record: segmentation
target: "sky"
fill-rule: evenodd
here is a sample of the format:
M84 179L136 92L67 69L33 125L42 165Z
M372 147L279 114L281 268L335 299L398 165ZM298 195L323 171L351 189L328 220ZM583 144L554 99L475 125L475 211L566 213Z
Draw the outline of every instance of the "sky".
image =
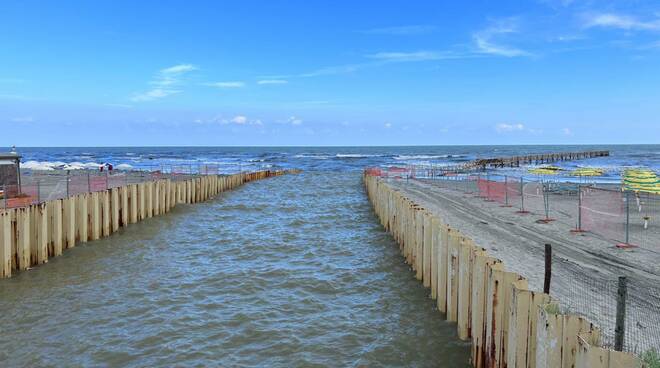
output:
M0 146L252 146L519 144L660 143L660 3L656 1L541 0L535 1L265 1L103 1L4 1L0 5Z

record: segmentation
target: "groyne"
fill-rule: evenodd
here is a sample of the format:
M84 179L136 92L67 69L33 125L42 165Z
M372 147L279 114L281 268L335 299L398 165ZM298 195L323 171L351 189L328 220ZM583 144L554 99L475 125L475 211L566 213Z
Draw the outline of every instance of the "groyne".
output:
M504 157L477 159L466 164L466 168L472 168L485 169L488 167L517 167L523 164L541 164L567 160L569 161L599 157L606 157L610 155L609 151L583 151L581 152L566 152L552 153L534 154L518 156Z
M477 368L508 367L551 368L562 367L591 368L621 368L642 367L641 361L635 355L610 350L601 346L601 330L583 317L561 314L560 302L548 294L529 289L527 280L517 273L508 271L502 261L492 256L470 238L448 224L451 220L428 210L388 184L386 180L365 172L364 181L368 195L375 211L385 229L390 232L399 245L402 255L425 287L430 288L431 298L436 300L437 308L448 320L457 324L458 337L472 343L472 365Z
M203 175L179 181L164 179L126 185L106 190L80 194L64 198L18 208L0 210L0 277L9 277L13 274L48 262L48 258L59 256L66 250L74 247L79 244L109 236L121 228L152 217L168 213L178 204L191 204L205 201L225 191L230 190L248 182L285 174L292 171L258 171L228 175Z

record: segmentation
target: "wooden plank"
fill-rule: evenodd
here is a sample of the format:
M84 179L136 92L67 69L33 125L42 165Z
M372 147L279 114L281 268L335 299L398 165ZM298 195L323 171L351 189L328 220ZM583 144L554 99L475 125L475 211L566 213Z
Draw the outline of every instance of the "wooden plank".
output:
M24 207L16 210L17 230L17 250L18 270L27 270L30 266L31 253L30 244L31 236L30 229L31 231L30 223L31 221L29 208Z
M509 310L508 347L506 361L508 367L527 367L528 354L528 339L530 302L531 304L532 294L527 288L526 283L516 282L512 285L512 291Z
M89 208L89 226L89 240L96 240L100 238L101 232L101 212L100 205L99 192L91 192L88 198Z
M138 185L136 184L132 184L129 189L130 193L129 192L130 203L129 220L130 224L138 222L140 212L140 204L139 206L140 199Z
M475 252L475 258L473 268L473 272L471 292L472 292L471 301L472 305L471 310L472 342L472 361L475 368L483 368L485 353L484 349L486 337L485 319L486 311L486 300L488 272L487 266L500 261L496 259L488 256L487 252L482 249Z
M129 204L129 186L123 186L119 188L120 200L121 200L120 207L121 214L120 219L120 226L125 227L129 224L129 215L130 211Z
M563 323L563 316L554 312L558 308L556 304L551 303L538 309L537 335L536 364L536 368L554 368L561 367L562 357Z
M432 299L437 299L438 270L438 261L439 257L438 252L439 251L440 233L441 233L440 228L441 224L439 219L433 215L431 218L431 271L430 279L431 295Z
M76 219L77 207L78 202L76 196L65 199L63 202L64 209L63 210L63 225L65 233L65 244L66 249L75 247L77 235Z
M137 221L141 221L145 219L146 217L147 212L146 207L146 183L139 183L138 185L137 183L138 199L138 217Z
M153 208L152 210L153 216L157 216L161 214L160 210L161 210L160 204L161 200L160 195L161 194L160 181L151 182L153 194L153 203L152 201Z
M471 336L471 291L473 270L472 269L472 262L473 252L477 250L470 238L463 237L460 241L459 246L458 282L458 294L457 298L458 304L457 312L458 336L461 340L468 340Z
M484 367L499 367L501 360L501 346L502 326L504 309L502 302L504 298L504 292L503 288L504 276L503 265L500 263L495 263L487 266L487 292L485 296L486 302L485 306L486 310L486 315L484 353Z
M449 235L448 251L447 256L447 305L446 320L452 322L457 322L458 318L458 291L459 251L461 238L457 231L452 231Z
M110 196L111 218L111 234L119 230L120 224L121 205L120 196L120 188L114 188L110 190Z
M52 216L52 228L53 250L53 256L59 256L62 254L63 248L64 233L63 228L63 200L56 200L52 202L52 214L48 213Z
M527 368L536 368L537 337L538 333L538 327L537 329L539 310L545 305L551 303L551 299L549 295L541 292L531 292L531 296L529 316L528 350L527 359Z
M110 196L110 192L106 190L98 193L99 194L99 198L101 209L101 237L108 237L111 233L111 219Z
M38 214L37 221L37 227L32 231L36 230L37 236L37 263L40 264L46 263L48 260L48 228L48 208L46 203L42 203L35 206L36 213Z
M446 314L447 312L447 279L448 251L450 234L454 231L445 225L441 229L440 240L438 254L439 257L438 262L438 276L437 307L440 312Z
M146 182L148 183L145 183L146 205L145 203L146 209L146 217L149 218L153 217L154 213L154 187L153 182Z
M423 270L423 286L425 287L430 288L431 284L431 252L432 236L431 217L430 212L424 211L422 215L423 215L423 264L422 268Z
M12 236L13 236L12 229L12 219L11 217L13 210L4 210L0 212L0 277L4 278L12 275Z

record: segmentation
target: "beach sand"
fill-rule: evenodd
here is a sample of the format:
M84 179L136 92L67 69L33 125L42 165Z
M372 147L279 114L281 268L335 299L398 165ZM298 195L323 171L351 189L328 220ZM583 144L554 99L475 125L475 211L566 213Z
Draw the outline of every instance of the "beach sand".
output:
M546 224L536 222L544 216L542 207L530 202L526 207L533 210L528 214L516 214L517 207L502 207L500 203L485 201L474 194L466 194L462 191L446 188L441 180L401 180L391 179L387 181L416 202L430 210L451 226L458 229L505 263L507 269L519 273L528 279L532 290L542 290L544 274L544 246L547 242L553 246L553 267L551 295L560 301L564 311L585 316L604 330L604 344L610 344L613 340L616 305L617 276L627 275L629 279L629 292L626 321L626 349L640 351L660 345L660 253L651 248L617 249L615 243L589 233L574 234L569 231L575 227L576 197L553 195L551 206L551 216L557 220Z

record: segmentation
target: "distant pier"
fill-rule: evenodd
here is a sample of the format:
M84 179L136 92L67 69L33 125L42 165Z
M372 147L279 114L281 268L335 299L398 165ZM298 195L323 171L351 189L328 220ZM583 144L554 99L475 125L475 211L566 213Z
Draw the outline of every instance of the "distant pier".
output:
M610 151L585 151L583 152L566 152L554 153L536 154L519 156L479 159L473 161L465 164L465 168L470 169L485 169L489 167L493 168L502 167L517 167L526 164L542 164L560 161L569 161L599 157L606 157L610 155Z

